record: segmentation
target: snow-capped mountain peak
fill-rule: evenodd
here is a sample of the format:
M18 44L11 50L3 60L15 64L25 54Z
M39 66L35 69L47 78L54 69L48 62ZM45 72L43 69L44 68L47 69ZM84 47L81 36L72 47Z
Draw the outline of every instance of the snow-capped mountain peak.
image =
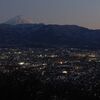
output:
M12 18L5 22L5 24L17 25L18 24L32 24L33 22L33 20L29 18L27 18L23 16L16 16Z

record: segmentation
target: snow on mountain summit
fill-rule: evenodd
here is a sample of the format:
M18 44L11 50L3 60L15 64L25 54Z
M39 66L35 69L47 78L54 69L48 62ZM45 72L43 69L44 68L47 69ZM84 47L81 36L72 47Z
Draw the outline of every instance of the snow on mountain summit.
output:
M5 24L17 25L18 24L32 24L33 22L33 20L29 18L26 18L22 16L17 16L13 18L12 18L5 22Z

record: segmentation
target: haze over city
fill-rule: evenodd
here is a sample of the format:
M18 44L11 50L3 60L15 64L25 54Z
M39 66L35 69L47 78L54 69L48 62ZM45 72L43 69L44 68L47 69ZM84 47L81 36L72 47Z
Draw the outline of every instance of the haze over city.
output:
M99 0L0 0L0 23L4 22L13 17L18 15L22 15L26 17L32 18L34 22L34 23L38 23L55 24L71 24L78 25L90 28L96 29L100 29L100 4L99 6L100 2Z

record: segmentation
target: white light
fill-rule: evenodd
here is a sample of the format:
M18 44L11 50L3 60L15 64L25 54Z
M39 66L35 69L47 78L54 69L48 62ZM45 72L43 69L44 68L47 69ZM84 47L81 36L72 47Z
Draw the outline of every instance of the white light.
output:
M44 63L41 65L45 66L48 64Z
M24 65L24 62L20 62L19 65Z
M60 63L62 66L63 62L62 61L58 63Z
M51 55L51 58L57 57L57 55Z
M62 71L63 74L67 74L69 72L66 71Z

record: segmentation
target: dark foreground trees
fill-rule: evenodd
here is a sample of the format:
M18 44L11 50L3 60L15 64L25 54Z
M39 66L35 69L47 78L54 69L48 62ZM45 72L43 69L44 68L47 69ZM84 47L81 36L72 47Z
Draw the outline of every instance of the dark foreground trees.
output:
M46 81L40 79L42 78L38 77L38 74L36 73L26 73L19 71L14 71L16 72L8 73L0 73L0 100L8 100L6 99L13 100L20 100L18 99L27 100L76 100L74 99L79 100L83 99L86 100L88 99L89 100L99 99L99 95L97 98L96 94L92 95L94 94L89 94L87 91L87 90L82 91L81 88L82 90L82 85L75 85L69 82L60 81L56 81L50 80L52 81ZM98 88L100 88L99 86L98 84ZM99 91L98 92L99 94Z

